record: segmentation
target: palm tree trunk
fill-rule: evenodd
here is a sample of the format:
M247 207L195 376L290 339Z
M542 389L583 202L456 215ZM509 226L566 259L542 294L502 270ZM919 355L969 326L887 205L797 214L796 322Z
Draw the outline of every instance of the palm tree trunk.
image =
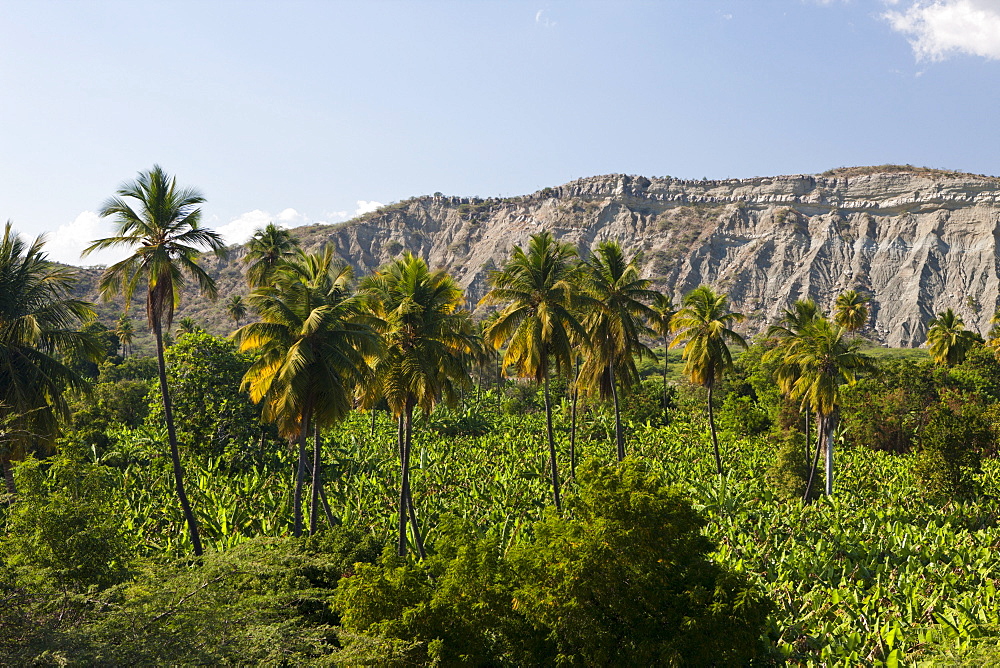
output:
M8 457L0 457L0 468L2 468L2 473L7 491L12 498L17 495L17 490L10 461Z
M553 498L557 511L561 511L561 502L556 454L552 421L552 415L550 401L548 376L544 380L544 393L547 433L549 449L549 458L551 477L553 488Z
M575 443L576 439L577 411L578 393L578 389L574 383L574 388L572 397L571 412L570 450L571 477L575 477L576 453Z
M298 438L298 460L293 498L293 515L294 519L293 534L296 538L301 536L303 527L302 494L305 478L307 459L308 458L306 444L308 432L308 416L303 415L303 423Z
M479 364L479 378L476 393L476 402L480 401L482 395L485 378L485 374L486 364L485 360L481 360Z
M570 452L571 478L575 478L576 456L576 449L575 445L576 441L577 409L577 405L579 393L579 383L580 357L576 358L576 370L573 385L571 412Z
M407 473L407 464L405 450L405 436L404 416L402 412L398 419L397 443L400 460L401 474L397 527L398 531L398 543L397 547L399 556L406 556L407 549L406 534L407 514L408 498L406 494L406 489L408 480Z
M373 406L371 409L371 418L370 433L370 437L374 438L375 434L376 424L376 408Z
M625 453L624 439L620 411L619 398L613 364L609 368L615 415L615 429L617 453L618 462L624 461Z
M330 527L333 529L337 527L340 523L333 515L325 492L324 483L322 476L322 470L321 468L319 479L319 497L326 517ZM307 473L312 476L312 469L308 469Z
M667 399L667 386L668 364L668 342L667 337L664 337L664 361L663 372L662 395L661 403L663 414L663 422L666 423Z
M172 413L172 409L166 377L162 331L162 325L157 319L153 326L156 343L159 381L166 425L176 491L188 529L195 556L200 557L203 552L197 521L192 511L184 486L184 471L181 464Z
M404 433L405 439L406 465L407 470L406 477L406 502L410 522L414 539L420 558L425 560L426 554L416 515L415 507L412 498L412 491L409 480L409 465L412 442L412 405L408 410Z
M409 465L412 440L412 420L413 404L408 401L402 414L399 419L399 430L398 434L401 463L401 481L399 503L398 530L398 556L406 556L407 551L406 530L408 519L411 525L416 546L421 559L426 557L422 539L413 506L409 478Z
M320 486L320 497L324 510L325 515L331 529L334 529L341 523L334 518L328 501L326 495L321 477Z
M828 417L824 426L826 445L825 457L826 477L826 487L825 492L827 496L833 497L834 471L834 446L833 433L836 427L837 415L836 410Z
M710 428L717 468L717 472L720 477L724 475L717 437L717 433L714 418L713 399L714 383L707 385L708 393L708 409Z
M822 415L817 414L817 439L814 459L811 466L807 485L803 499L804 502L808 503L810 498L812 486L820 457L822 447L823 419Z
M810 412L808 408L805 411L805 442L806 444L805 449L806 461L808 461L809 454L810 434Z
M321 455L321 440L319 426L315 424L313 429L314 441L311 483L310 515L309 534L314 536L317 530L318 510L319 494L321 487L321 472L322 468Z

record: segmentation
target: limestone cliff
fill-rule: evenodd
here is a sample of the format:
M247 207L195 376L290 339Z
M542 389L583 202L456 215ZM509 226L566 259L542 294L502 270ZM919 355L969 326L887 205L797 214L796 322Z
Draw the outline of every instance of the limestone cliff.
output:
M760 331L795 299L810 296L827 308L841 291L857 287L873 294L869 336L893 346L914 346L924 342L927 321L938 311L951 306L963 316L968 326L984 332L1000 298L1000 267L996 256L1000 229L1000 178L912 168L856 168L831 171L824 175L701 181L614 175L586 178L519 198L493 199L429 196L401 202L335 228L306 228L299 233L307 248L329 243L362 274L371 271L406 248L452 272L467 291L472 304L485 292L488 271L503 264L512 246L524 244L531 234L547 229L585 254L601 239L618 239L627 249L643 251L643 273L679 300L684 292L704 282L728 292L735 307L750 316L749 332Z
M525 244L531 234L547 229L585 254L600 240L617 239L630 251L642 250L643 272L678 301L685 292L704 282L728 292L735 308L750 316L746 326L750 335L766 328L794 299L811 296L827 309L839 293L852 287L872 293L872 316L866 336L894 346L917 346L925 340L927 321L937 312L952 306L971 328L985 333L1000 299L1000 267L997 256L1000 227L1000 178L905 167L837 169L823 174L713 181L614 175L586 178L517 198L489 199L430 196L405 200L341 225L298 228L293 231L308 250L329 243L363 275L407 249L452 272L467 292L471 306L486 292L488 271L504 264L513 246ZM225 296L245 292L239 248L227 260L203 259L220 284L220 300L213 304L190 294L176 317L190 315L211 331L228 334L232 327L221 307ZM105 320L121 311L108 306Z

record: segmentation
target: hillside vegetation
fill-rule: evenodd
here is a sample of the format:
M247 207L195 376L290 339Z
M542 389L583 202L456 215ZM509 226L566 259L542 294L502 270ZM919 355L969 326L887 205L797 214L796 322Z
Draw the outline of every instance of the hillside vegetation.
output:
M763 306L748 316L735 308L740 283L699 284L674 297L643 276L643 252L595 237L587 252L543 229L499 259L479 287L407 250L361 276L344 258L344 242L363 238L363 224L313 250L273 224L257 232L240 259L227 253L218 234L198 226L200 195L155 167L123 185L102 213L114 217L117 232L92 248L126 244L134 255L100 273L101 296L134 299L152 328L151 355L139 349L135 316L118 314L111 329L98 321L92 304L75 296L75 271L46 261L41 241L25 242L7 224L0 249L0 665L804 665L993 665L1000 656L997 496L1000 492L1000 310L984 338L961 313L983 307L972 298L956 299L925 323L927 350L886 350L861 336L878 332L879 295L846 288L828 302L797 298L768 321ZM177 308L192 296L181 281L214 298L222 281L246 286L223 302L235 332L219 337ZM440 250L429 214L421 228L406 228L413 246L432 256ZM714 203L673 210L700 236L714 234L703 215ZM353 257L361 265L375 261L387 241L374 236ZM798 229L805 215L785 206L773 224ZM637 193L664 185L631 178L617 183ZM467 205L437 195L419 204L426 209ZM444 253L469 259L478 251L452 243ZM529 198L559 210L559 192ZM402 226L413 203L388 215ZM458 226L479 225L470 207Z

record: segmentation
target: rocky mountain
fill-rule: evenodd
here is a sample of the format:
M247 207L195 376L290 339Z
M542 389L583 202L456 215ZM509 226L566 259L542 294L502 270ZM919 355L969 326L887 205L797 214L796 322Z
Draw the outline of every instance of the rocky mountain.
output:
M749 315L748 334L763 330L793 300L809 296L828 308L839 293L851 287L872 293L872 316L868 336L891 346L915 346L925 341L927 322L936 312L952 306L969 326L984 333L1000 300L1000 264L997 256L1000 233L1000 178L910 167L884 167L834 169L823 174L701 181L619 175L586 178L524 196L508 198L465 198L436 195L409 199L340 225L299 228L294 231L306 249L328 243L362 275L408 249L454 274L474 304L486 292L488 272L504 263L512 246L524 244L532 234L546 229L586 254L599 240L616 239L631 251L642 251L643 272L678 301L685 292L704 282L728 292L735 308ZM236 248L227 261L207 260L224 295L244 291L239 262L244 250ZM189 298L180 313L228 329L221 305Z

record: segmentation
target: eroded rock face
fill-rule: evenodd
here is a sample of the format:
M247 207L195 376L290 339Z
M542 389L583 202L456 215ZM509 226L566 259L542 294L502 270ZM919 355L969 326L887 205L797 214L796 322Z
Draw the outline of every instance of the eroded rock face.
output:
M309 248L328 242L361 273L371 271L406 249L453 273L467 291L472 305L486 292L488 271L504 264L513 246L526 244L530 235L547 229L585 254L600 240L617 239L630 251L643 251L643 272L678 301L683 293L704 282L728 292L735 308L749 315L748 333L762 331L793 300L809 296L828 309L840 291L855 288L873 294L868 336L895 346L916 346L925 340L927 320L949 306L962 315L967 325L984 333L1000 298L1000 268L997 261L997 236L1000 231L1000 180L990 177L927 171L885 172L840 176L793 176L715 181L695 181L615 175L587 178L518 198L480 200L437 196L413 199L336 228L314 228L302 239Z

